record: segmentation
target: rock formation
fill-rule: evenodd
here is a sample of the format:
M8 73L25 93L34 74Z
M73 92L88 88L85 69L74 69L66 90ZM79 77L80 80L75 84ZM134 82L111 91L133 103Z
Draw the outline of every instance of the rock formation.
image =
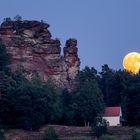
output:
M66 88L70 90L74 89L75 83L75 78L79 71L80 61L77 52L78 50L76 46L77 44L77 40L73 39L66 40L66 44L63 50L64 55L61 55L61 51L60 42L58 39L53 39L52 40L50 31L48 30L49 24L42 22L37 21L19 20L15 21L9 20L3 22L0 27L0 39L5 45L10 56L11 61L9 66L12 72L13 72L18 69L19 66L23 66L26 72L29 76L32 76L32 74L37 73L41 76L40 77L46 81L50 78L54 80L59 87Z

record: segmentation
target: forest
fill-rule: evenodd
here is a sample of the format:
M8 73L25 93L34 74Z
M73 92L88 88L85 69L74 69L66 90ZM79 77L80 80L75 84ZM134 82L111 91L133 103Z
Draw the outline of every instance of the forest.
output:
M93 67L86 67L80 71L76 78L78 85L76 91L70 92L66 89L61 89L55 86L55 83L51 79L46 82L42 81L40 77L36 74L29 80L24 73L24 68L20 67L15 73L11 73L7 66L10 62L5 46L0 42L0 106L0 127L5 128L21 128L29 130L34 130L45 124L73 125L74 126L83 126L88 124L91 125L96 121L97 117L101 117L105 107L108 106L122 106L123 118L125 121L127 126L140 126L140 74L133 74L128 72L124 70L113 70L107 64L103 64L101 72L99 72Z

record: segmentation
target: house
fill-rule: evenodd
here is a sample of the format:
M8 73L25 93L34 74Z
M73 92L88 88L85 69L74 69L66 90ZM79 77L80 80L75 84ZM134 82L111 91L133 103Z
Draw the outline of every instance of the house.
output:
M121 107L117 106L119 107L106 107L103 115L103 120L104 118L107 122L108 126L117 126L121 125L121 122L120 122L122 115Z

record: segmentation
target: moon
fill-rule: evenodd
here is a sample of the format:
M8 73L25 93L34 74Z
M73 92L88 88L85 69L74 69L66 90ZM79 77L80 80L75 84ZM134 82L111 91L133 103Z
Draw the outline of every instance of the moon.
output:
M140 72L140 53L134 52L130 52L132 53L128 53L124 58L123 61L123 65L124 69L134 74L136 74Z

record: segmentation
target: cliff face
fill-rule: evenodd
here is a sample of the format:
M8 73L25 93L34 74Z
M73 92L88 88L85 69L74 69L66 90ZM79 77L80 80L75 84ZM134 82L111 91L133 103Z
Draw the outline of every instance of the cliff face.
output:
M53 39L52 40L50 31L48 29L49 25L47 23L36 21L29 21L25 20L23 21L5 21L1 24L0 29L0 39L5 45L10 56L11 62L10 66L9 66L12 72L13 72L18 69L19 66L23 66L28 76L32 76L34 73L38 73L42 79L46 81L50 78L54 80L58 86L71 90L74 88L75 84L75 78L78 72L79 72L80 60L79 60L77 52L78 50L76 46L78 41L74 39L70 39L66 41L66 45L63 49L63 55L61 55L60 41L57 39Z

